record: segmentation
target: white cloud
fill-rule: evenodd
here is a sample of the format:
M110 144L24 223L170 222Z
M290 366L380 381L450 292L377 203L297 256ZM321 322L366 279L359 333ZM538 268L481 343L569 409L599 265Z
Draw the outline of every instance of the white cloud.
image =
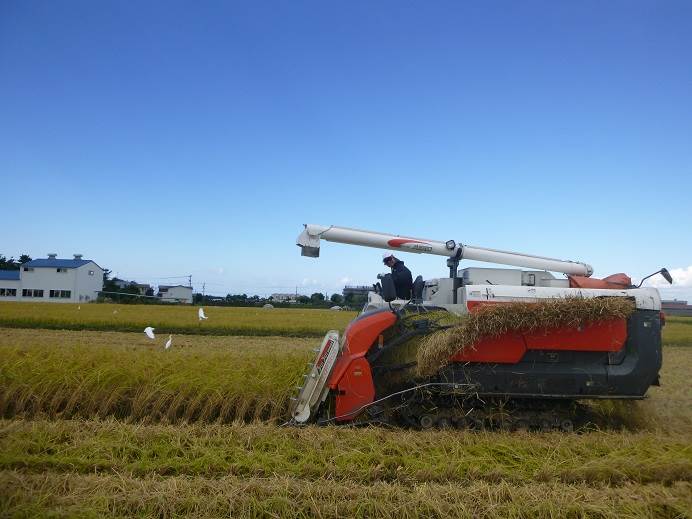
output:
M692 287L692 265L687 267L668 269L673 279L673 287ZM651 278L644 283L647 285L662 288L670 287L671 286L662 276L658 275Z
M340 285L341 284L346 285L350 283L351 279L348 277L344 277L339 280Z

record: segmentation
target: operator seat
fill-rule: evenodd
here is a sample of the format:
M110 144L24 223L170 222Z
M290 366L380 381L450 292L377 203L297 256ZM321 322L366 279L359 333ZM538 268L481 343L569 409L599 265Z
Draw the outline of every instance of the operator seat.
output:
M412 285L412 303L419 304L423 303L423 294L424 282L422 276L418 275L415 279Z

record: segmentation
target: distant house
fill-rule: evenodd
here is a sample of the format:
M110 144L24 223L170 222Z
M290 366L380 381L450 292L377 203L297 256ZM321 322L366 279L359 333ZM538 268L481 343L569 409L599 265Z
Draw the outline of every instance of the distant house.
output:
M115 277L110 281L121 290L132 288L136 288L139 295L153 295L153 287L148 284L137 283L136 281L129 281L125 280Z
M18 294L21 294L21 289L20 270L0 270L0 301L11 300L18 300Z
M667 315L678 316L692 316L692 305L689 305L686 300L679 300L676 299L672 300L662 300L661 304L661 308L663 312Z
M142 295L148 295L152 294L153 296L153 288L151 285L147 284L132 282L131 285L135 286L137 289L139 294Z
M75 254L73 259L59 259L56 254L48 254L47 258L32 260L21 265L20 270L6 270L0 271L0 301L10 300L19 301L48 302L88 302L96 299L98 292L102 290L104 270L92 260L84 260L80 254Z
M193 300L193 296L192 287L180 285L160 285L157 297L161 299L163 302L192 304Z
M295 303L297 298L296 293L275 293L270 296L273 302L284 302Z
M368 293L374 289L372 285L367 286L344 286L342 293L344 298L356 296L360 296L367 297Z
M124 289L128 287L129 286L131 282L115 277L110 281L116 286L120 289Z

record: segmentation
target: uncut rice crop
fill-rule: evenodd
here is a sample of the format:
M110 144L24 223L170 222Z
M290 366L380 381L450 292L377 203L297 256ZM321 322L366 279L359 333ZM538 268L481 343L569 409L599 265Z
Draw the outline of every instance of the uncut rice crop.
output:
M688 317L666 316L665 325L663 329L663 342L664 346L692 346L692 317Z
M597 322L629 317L635 308L634 303L626 298L606 297L608 298L574 298L554 299L530 303L508 303L497 305L488 305L462 318L458 323L447 329L430 335L423 340L417 352L417 371L420 376L430 376L449 363L450 357L466 348L471 348L481 339L495 337L511 332L527 333L561 327L575 328Z
M81 332L4 329L0 335L0 416L101 417L111 416L131 420L180 422L187 421L279 420L286 416L289 398L313 354L309 350L316 340L274 337L219 337L173 336L173 346L167 351L162 347L167 335L151 341L142 334L111 332Z
M252 307L204 307L208 320L199 321L196 307L185 305L159 305L71 304L8 302L0 302L0 327L35 328L79 330L141 331L147 326L155 327L160 333L174 333L212 335L242 335L265 336L277 335L299 337L322 337L330 329L342 330L355 316L357 312L293 308L268 310Z

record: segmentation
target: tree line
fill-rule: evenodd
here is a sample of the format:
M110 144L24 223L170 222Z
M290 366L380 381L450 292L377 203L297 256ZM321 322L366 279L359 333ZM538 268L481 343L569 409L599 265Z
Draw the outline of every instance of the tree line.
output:
M263 297L256 295L249 296L246 294L227 294L226 297L205 295L198 293L193 294L193 303L200 305L235 306L260 306L269 303L276 307L293 308L297 306L313 308L328 308L334 306L344 306L356 308L360 308L367 300L367 296L362 296L350 294L345 297L337 293L332 294L328 299L323 293L315 292L309 296L305 295L296 296L295 302L281 301L277 301L271 297Z
M9 259L7 257L0 253L0 270L19 270L22 264L33 260L28 254L21 254L16 261L12 255Z

